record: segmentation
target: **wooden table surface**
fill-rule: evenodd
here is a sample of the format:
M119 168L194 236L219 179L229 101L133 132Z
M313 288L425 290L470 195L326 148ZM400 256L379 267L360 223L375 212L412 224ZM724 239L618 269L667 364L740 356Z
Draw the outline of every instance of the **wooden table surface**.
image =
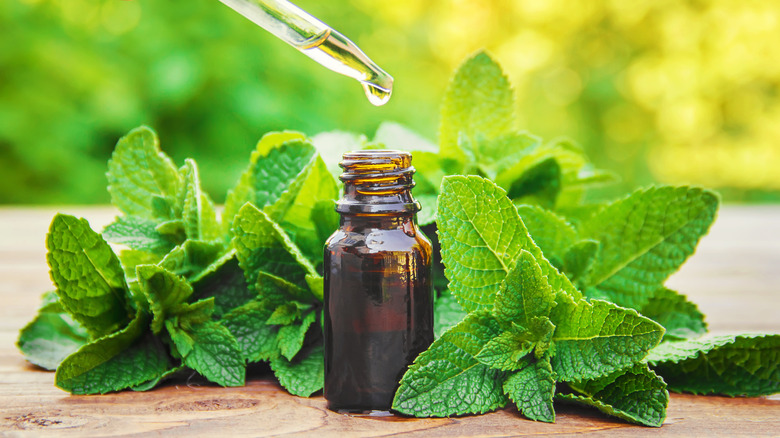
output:
M557 424L538 423L521 418L513 408L481 416L441 419L417 419L390 417L352 417L328 411L321 395L307 399L292 396L283 391L271 377L261 372L249 374L246 387L228 389L179 381L145 393L123 392L100 396L71 396L53 386L53 375L27 363L15 347L19 329L33 317L41 294L52 288L45 261L44 235L56 210L88 218L96 230L112 220L114 211L104 207L22 208L0 207L0 436L100 436L159 435L189 436L222 433L226 436L384 436L402 434L417 436L463 436L572 435L578 433L599 433L621 436L667 435L672 436L780 436L780 395L763 398L734 398L672 394L666 421L661 429L634 426L603 415L592 409L557 404ZM711 331L719 333L754 331L780 334L780 206L736 207L724 207L709 235L703 239L696 254L667 285L688 295L707 316Z

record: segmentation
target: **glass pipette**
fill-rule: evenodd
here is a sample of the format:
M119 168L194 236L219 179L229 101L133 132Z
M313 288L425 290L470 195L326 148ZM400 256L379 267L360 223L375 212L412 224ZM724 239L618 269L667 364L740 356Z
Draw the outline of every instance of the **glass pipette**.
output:
M376 106L386 104L392 93L393 78L380 68L351 41L316 18L286 0L220 0L220 1L295 48L328 69L357 80L362 83L367 99Z

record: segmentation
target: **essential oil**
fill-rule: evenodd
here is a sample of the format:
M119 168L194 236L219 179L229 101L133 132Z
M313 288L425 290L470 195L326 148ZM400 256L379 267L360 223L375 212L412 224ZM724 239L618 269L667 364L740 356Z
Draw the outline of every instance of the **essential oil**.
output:
M402 376L417 355L426 349L433 342L433 299L431 277L431 244L416 224L416 214L420 207L411 194L413 170L410 153L388 150L374 150L346 153L340 165L345 171L340 178L344 183L344 195L335 208L341 215L340 227L326 242L324 254L325 301L324 318L325 369L324 395L331 410L351 412L364 412L390 409L393 397Z

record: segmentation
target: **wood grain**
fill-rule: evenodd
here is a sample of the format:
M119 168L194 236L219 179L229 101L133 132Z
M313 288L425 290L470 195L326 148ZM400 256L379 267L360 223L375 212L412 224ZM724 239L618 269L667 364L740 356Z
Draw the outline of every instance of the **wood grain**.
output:
M111 221L114 214L109 208L5 208L0 208L0 406L0 433L4 436L136 436L144 435L199 436L221 433L231 436L389 436L402 434L412 436L486 436L549 435L564 436L592 432L613 436L780 436L780 397L734 398L672 394L665 424L660 430L630 425L586 408L557 404L557 424L544 424L522 419L513 408L481 416L439 419L346 416L326 410L322 396L306 399L288 395L262 368L252 371L244 388L217 388L199 380L178 381L144 394L128 391L100 396L71 396L53 386L53 375L27 363L14 346L18 331L34 314L41 294L52 287L46 270L44 238L49 222L57 210L87 217L96 230ZM700 245L696 255L667 284L690 297L708 317L711 331L721 333L743 331L780 332L780 300L780 207L724 207L711 232Z

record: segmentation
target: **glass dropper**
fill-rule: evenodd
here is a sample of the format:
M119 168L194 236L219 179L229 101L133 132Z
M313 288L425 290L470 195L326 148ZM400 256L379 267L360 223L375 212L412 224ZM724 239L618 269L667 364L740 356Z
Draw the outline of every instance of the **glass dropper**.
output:
M366 96L371 103L377 106L385 104L392 94L393 78L380 68L351 41L316 18L286 0L219 0L223 3L297 49L326 68L359 81L363 86Z

